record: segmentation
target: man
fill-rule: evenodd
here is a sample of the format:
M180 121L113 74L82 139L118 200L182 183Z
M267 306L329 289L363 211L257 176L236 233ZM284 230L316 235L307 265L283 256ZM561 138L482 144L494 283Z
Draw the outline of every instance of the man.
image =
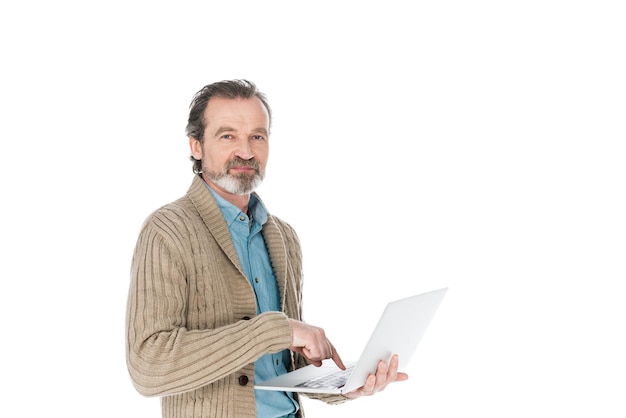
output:
M159 209L148 217L141 230L133 257L127 315L127 364L134 385L142 395L161 396L163 417L302 417L301 403L296 393L254 391L254 379L261 381L309 363L320 365L323 359L332 359L341 369L346 367L322 329L302 322L302 254L297 235L288 224L270 214L254 191L264 178L269 149L271 111L266 99L253 84L242 79L206 85L192 99L187 130L195 175L187 195ZM347 395L326 395L312 396L329 403L338 403L382 390L391 382L405 380L408 376L397 372L397 356L388 365L384 361L363 387Z

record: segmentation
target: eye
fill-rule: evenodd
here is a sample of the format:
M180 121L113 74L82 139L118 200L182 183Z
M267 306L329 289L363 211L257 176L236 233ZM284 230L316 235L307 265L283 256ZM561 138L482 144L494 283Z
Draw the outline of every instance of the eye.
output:
M253 134L252 139L256 141L261 141L265 140L265 137L262 135L254 135Z
M229 134L225 134L224 136L223 134L221 138L223 139L227 139L228 140L233 139L233 135Z

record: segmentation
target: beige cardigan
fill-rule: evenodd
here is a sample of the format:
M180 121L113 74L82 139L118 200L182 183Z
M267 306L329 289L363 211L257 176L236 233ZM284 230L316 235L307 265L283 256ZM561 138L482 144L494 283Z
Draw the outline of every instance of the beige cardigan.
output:
M293 340L287 317L302 319L302 254L297 235L288 224L270 215L262 230L281 293L282 312L268 312L257 316L254 293L243 272L227 225L216 202L200 177L195 176L186 196L159 209L150 216L142 226L133 257L127 312L127 364L133 384L144 396L162 396L163 418L202 417L255 417L254 378L254 361L264 354L277 352L288 348ZM339 403L346 400L341 396L318 396L327 403ZM299 355L294 355L293 364L300 368L306 363Z

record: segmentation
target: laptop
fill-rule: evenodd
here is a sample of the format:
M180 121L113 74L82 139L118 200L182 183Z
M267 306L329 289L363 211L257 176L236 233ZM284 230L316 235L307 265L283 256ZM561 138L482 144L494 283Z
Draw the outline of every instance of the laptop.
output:
M338 394L347 393L359 388L364 385L369 374L375 373L379 360L389 361L392 355L399 354L399 369L405 368L410 360L447 291L447 287L429 292L390 302L385 308L358 361L344 362L347 368L345 371L336 366L333 360L324 360L322 366L309 365L263 382L255 382L255 389L295 392Z

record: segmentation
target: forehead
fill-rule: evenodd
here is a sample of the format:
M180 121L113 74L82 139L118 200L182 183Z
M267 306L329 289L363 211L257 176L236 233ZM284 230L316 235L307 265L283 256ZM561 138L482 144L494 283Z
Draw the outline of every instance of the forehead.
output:
M246 98L238 98L234 99L221 97L213 97L208 102L204 114L204 119L206 127L218 128L231 123L233 128L242 127L240 128L248 127L252 129L264 128L269 129L269 116L267 110L261 101L258 97Z

